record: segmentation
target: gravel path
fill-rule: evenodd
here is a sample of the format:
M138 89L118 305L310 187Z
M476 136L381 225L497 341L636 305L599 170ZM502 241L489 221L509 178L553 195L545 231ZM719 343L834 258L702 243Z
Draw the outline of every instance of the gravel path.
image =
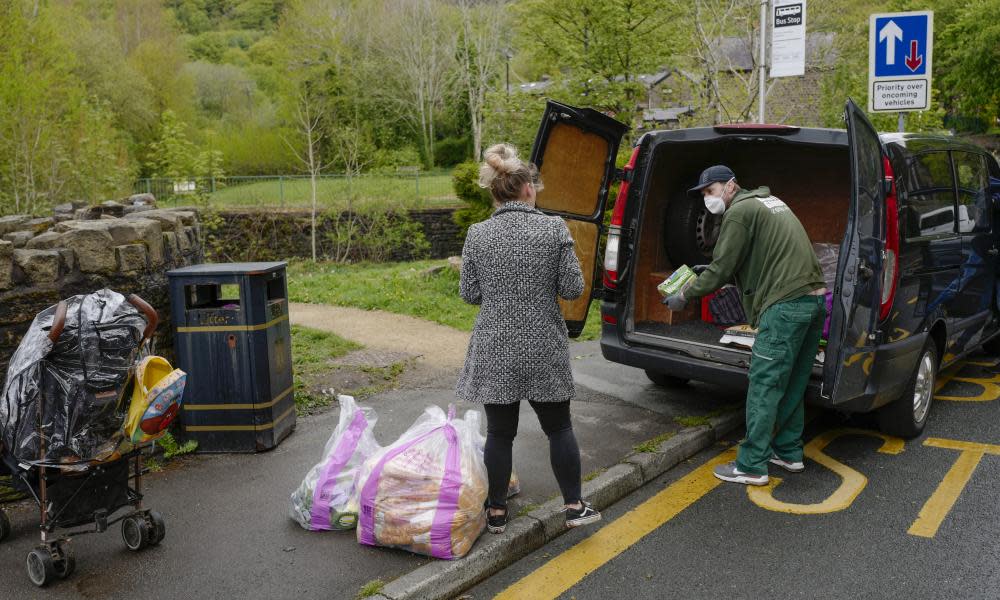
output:
M353 308L318 304L290 303L290 323L333 333L361 344L371 349L401 352L416 356L418 361L437 368L458 369L463 365L470 334L462 331L413 317L375 310L369 311Z

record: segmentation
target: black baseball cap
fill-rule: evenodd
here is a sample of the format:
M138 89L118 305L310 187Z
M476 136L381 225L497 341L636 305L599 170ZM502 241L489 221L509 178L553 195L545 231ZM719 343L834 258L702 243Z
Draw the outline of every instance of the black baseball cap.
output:
M707 168L701 173L698 184L694 187L687 191L689 195L698 195L703 189L716 182L720 182L724 183L735 178L734 172L728 167L724 165L715 165Z

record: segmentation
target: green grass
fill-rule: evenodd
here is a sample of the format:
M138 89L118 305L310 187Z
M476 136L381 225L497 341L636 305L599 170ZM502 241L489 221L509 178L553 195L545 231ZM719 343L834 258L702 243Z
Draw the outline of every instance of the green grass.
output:
M386 584L385 582L380 579L376 579L365 584L361 587L356 598L361 599L370 597L380 593Z
M675 417L674 421L683 427L696 427L710 424L710 420L714 418L734 411L742 407L744 403L734 403L712 411L704 415L696 416L689 416Z
M440 206L455 206L460 204L454 194L450 173L433 172L421 175L417 178L410 176L378 175L363 175L350 180L341 177L320 179L317 183L317 203L325 209L346 209L348 197L361 204L379 203L402 208L416 208ZM217 182L216 192L209 194L209 204L218 208L256 207L260 206L294 208L311 206L311 184L308 178L281 179L269 177L257 179L243 179L229 178L222 186L222 180ZM177 200L183 204L184 196Z
M651 453L656 451L661 444L675 435L675 432L667 432L657 436L638 445L634 446L634 451L641 453Z
M363 347L331 333L294 325L291 327L295 404L300 411L330 404L330 399L314 396L308 392L308 387L313 378L329 368L330 359L336 358Z
M353 307L368 310L379 310L416 317L465 331L471 331L479 308L465 303L458 294L459 274L454 269L446 268L431 276L423 274L428 268L448 264L442 260L435 260L395 263L343 265L334 263L313 263L301 260L290 263L288 276L289 296L292 301ZM579 340L594 340L600 337L599 302L592 302L586 326Z

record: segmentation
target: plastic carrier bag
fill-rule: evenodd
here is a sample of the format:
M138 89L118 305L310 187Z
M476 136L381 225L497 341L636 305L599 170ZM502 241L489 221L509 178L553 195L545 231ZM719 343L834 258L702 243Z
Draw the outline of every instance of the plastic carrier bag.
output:
M374 438L373 431L377 418L374 410L368 407L359 407L352 396L340 395L338 399L340 406L339 423L325 446L322 460L309 471L299 487L291 496L290 517L306 529L315 531L330 530L351 530L357 525L358 512L356 482L359 469L366 460L380 451L381 447Z
M359 480L361 510L357 536L360 544L398 548L442 559L460 558L468 553L486 525L485 506L488 484L481 449L477 447L480 417L478 412L468 411L463 419L455 419L453 405L446 416L441 408L432 405L396 442L368 460L362 468Z
M120 294L106 288L90 294L73 296L65 300L67 310L64 329L54 344L48 337L55 320L58 304L39 312L10 360L3 391L0 395L0 447L24 466L50 466L68 470L85 468L93 461L109 460L128 448L123 428L127 415L130 396L128 385L133 369L143 355L142 343L147 322L141 313Z

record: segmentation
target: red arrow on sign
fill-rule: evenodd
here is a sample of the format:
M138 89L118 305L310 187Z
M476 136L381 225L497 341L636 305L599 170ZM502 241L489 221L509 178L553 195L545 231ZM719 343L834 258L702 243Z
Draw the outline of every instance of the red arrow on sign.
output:
M923 61L922 55L918 56L918 40L912 40L910 47L910 55L905 60L906 66L914 73L921 65Z

